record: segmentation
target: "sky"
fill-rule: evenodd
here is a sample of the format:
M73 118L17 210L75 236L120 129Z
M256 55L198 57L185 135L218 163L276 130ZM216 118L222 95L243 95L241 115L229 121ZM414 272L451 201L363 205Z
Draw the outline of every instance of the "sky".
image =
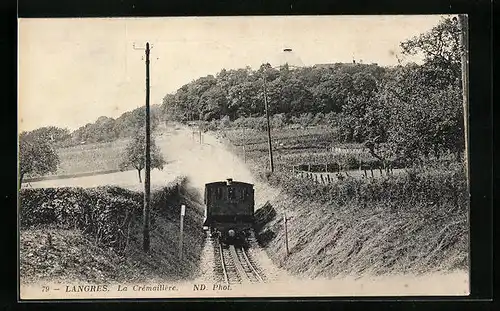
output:
M289 16L121 18L18 19L18 127L20 131L53 125L74 130L103 116L118 118L122 113L145 105L145 53L143 49L148 41L152 46L150 57L150 88L151 104L160 104L165 95L202 76L215 75L222 69L235 69L249 66L256 70L262 63L270 62L274 66L281 65L284 48L290 48L304 66L329 63L359 61L387 66L398 64L395 55L400 55L400 42L426 32L439 23L443 16L435 15L405 16ZM406 61L420 61L416 58Z

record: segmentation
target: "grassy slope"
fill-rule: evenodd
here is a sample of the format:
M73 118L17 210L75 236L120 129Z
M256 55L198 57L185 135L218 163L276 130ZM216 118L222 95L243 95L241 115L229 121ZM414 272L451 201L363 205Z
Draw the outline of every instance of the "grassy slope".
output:
M289 192L282 191L269 205L256 212L260 222L260 239L274 262L296 273L314 277L329 277L341 274L356 275L360 274L415 273L434 271L466 270L468 249L467 206L462 203L457 208L450 208L453 204L436 205L425 197L417 198L413 203L401 203L404 208L396 209L388 202L363 202L356 200L342 202L331 196L327 201L311 199L311 192L302 197ZM293 154L299 156L315 153L329 143L329 138L333 133L325 134L318 130L311 135L302 130L288 131L284 130L276 135L285 146L296 146ZM248 163L256 173L262 176L267 164L265 156L265 133L251 133L244 137L242 131L226 131L226 136L236 145L252 140L260 144L246 154ZM286 257L283 215L284 210L291 219L288 223L290 256ZM290 148L281 150L275 149L276 158L280 159L279 154L291 154ZM316 193L317 197L324 197L320 186ZM281 189L283 185L275 181L272 185Z
M131 229L130 240L124 254L120 255L103 245L97 245L91 236L76 229L63 228L57 223L42 225L37 225L20 229L20 260L21 282L25 284L41 280L60 281L111 282L137 282L146 281L150 282L192 278L197 277L197 268L204 235L200 229L203 215L203 211L196 198L192 198L189 191L184 191L181 198L171 198L168 202L161 198L153 209L153 219L151 229L151 253L145 254L142 250L142 217L133 218ZM185 243L183 261L178 260L179 212L179 205L180 199L189 206L185 217L184 230L184 239Z
M383 204L374 204L370 206L355 206L351 204L340 206L332 202L327 204L296 198L282 192L271 204L256 214L260 217L267 210L274 209L277 215L269 220L261 229L259 234L271 257L275 262L295 273L303 274L313 277L330 277L340 275L377 275L391 273L421 273L435 271L452 271L457 269L466 270L468 249L466 212L460 210L450 213L444 209L415 206L415 210L394 211ZM286 210L289 220L287 224L290 255L285 257L285 235L282 213Z
M125 139L121 139L110 143L100 143L76 146L58 149L58 154L60 158L60 165L56 174L57 175L75 174L79 173L101 171L119 169L119 164L123 153L129 140Z
M60 163L56 175L61 175L76 174L90 172L97 172L111 170L118 170L121 161L127 145L131 138L122 138L115 141L99 143L92 143L62 148L58 148L57 152L60 158ZM151 134L157 139L165 128L161 126Z

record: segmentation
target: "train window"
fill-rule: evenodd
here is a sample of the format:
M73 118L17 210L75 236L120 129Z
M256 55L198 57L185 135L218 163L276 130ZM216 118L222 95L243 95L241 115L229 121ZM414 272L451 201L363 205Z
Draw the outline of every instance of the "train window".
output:
M221 188L217 188L216 191L216 199L218 200L222 199L222 190Z
M241 190L240 195L240 199L243 200L245 199L246 195L246 189L244 188L242 189Z
M228 189L228 199L235 199L235 193L234 188L230 187Z

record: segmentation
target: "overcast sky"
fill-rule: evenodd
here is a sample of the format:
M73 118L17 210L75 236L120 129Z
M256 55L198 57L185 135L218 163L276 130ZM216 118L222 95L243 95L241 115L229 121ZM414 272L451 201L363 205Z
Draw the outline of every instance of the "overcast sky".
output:
M159 104L165 94L174 92L183 85L201 76L214 75L223 68L234 69L249 66L255 69L266 61L278 66L283 48L290 48L305 66L327 63L360 61L392 66L398 62L393 53L400 54L399 42L429 30L439 22L442 16L428 15L424 16L360 16L248 17L212 17L80 19L19 19L19 87L18 118L19 130L30 130L44 126L53 125L73 130L104 115L114 118L145 103L145 67L143 50L134 50L133 44L144 48L146 40L152 44L150 73L151 81L151 104Z

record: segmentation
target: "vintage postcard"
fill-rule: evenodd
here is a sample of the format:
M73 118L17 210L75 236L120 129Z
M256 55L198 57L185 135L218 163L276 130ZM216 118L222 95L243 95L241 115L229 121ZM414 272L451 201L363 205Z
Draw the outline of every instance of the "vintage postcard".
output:
M18 131L19 142L18 209L19 231L19 287L21 300L124 298L332 297L469 295L469 202L467 152L468 16L417 15L368 16L303 16L19 19L19 74Z

